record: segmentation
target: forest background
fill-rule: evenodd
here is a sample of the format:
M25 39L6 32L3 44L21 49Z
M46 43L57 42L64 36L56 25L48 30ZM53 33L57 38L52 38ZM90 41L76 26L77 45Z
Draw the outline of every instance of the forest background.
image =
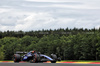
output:
M38 51L44 54L49 55L52 53L54 53L58 55L56 56L60 56L62 60L100 60L100 28L98 29L93 28L93 29L74 28L73 29L65 28L67 29L59 28L61 29L57 29L51 30L53 29L48 30L44 30L43 28L43 30L33 31L34 30L30 31L3 31L5 32L0 31L0 60L12 60L13 56L13 54L17 51L28 51L26 52L33 50Z

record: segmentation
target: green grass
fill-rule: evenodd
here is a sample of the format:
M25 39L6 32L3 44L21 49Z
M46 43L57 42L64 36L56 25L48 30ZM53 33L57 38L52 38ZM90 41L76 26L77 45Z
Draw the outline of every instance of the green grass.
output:
M64 63L64 61L71 62L100 62L100 60L62 60Z
M1 61L14 61L12 60L0 60Z

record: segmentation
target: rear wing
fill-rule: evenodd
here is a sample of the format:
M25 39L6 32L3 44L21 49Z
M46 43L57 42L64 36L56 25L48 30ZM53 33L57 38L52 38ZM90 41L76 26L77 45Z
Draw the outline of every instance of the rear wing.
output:
M27 52L16 51L16 54L27 54Z

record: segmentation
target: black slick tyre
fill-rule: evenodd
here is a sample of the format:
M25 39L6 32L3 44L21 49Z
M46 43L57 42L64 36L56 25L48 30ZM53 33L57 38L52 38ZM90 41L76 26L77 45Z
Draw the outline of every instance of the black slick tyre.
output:
M21 58L19 54L14 54L13 60L15 61L13 62L20 62L21 60Z
M56 63L56 61L51 61L51 63Z
M50 62L52 63L56 63L57 60L57 56L55 54L51 54L51 58L54 60Z
M56 61L57 61L57 56L55 54L51 54L51 58Z

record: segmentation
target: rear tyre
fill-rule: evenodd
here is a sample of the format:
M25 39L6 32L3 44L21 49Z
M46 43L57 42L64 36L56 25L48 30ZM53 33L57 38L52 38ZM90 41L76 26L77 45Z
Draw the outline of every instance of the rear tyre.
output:
M14 60L13 58L14 62L20 62L21 60L21 58L19 54L14 54Z

